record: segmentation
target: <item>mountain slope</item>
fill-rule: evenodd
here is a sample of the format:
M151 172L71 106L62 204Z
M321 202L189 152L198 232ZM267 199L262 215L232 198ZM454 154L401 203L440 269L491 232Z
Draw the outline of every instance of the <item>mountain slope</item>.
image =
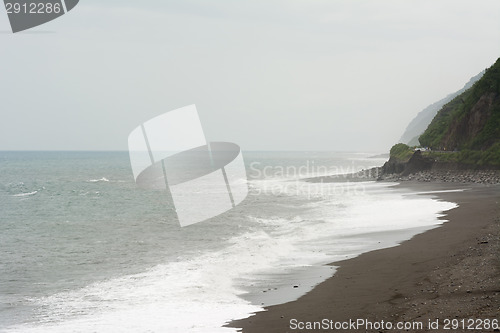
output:
M446 104L448 103L456 97L464 92L468 89L484 75L484 71L471 78L467 84L461 89L430 105L423 110L419 112L415 118L410 122L402 136L399 142L408 144L412 146L419 145L418 138L426 129L439 110Z
M483 77L478 81L468 90L456 97L442 108L436 115L424 133L420 136L419 140L423 146L427 146L437 150L463 150L467 149L483 151L487 150L496 144L500 143L500 59L498 59L493 66L487 69Z

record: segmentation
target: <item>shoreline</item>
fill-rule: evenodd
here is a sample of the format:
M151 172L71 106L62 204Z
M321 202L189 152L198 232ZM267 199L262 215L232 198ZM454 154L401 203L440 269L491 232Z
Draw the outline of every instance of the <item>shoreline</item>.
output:
M500 170L493 169L491 170L473 170L467 169L463 170L443 169L427 170L415 172L404 176L400 173L383 173L383 167L373 167L373 168L360 171L356 173L312 177L303 179L304 181L314 183L332 183L373 181L396 182L410 182L410 184L415 182L434 183L484 184L491 185L500 184Z
M397 246L368 252L354 258L329 264L339 267L334 275L297 300L288 303L266 307L266 311L257 313L248 318L230 322L227 326L239 328L244 333L260 332L267 333L304 332L329 332L331 328L304 330L292 329L290 323L294 319L298 322L321 322L324 318L336 322L363 319L375 322L425 322L439 320L442 326L444 319L470 318L479 319L498 319L500 312L500 292L498 256L499 210L500 190L499 186L491 186L457 183L427 183L405 182L396 186L412 189L417 192L442 191L467 188L464 192L442 192L434 194L438 199L456 203L460 206L445 213L441 219L450 221L441 226L417 235ZM382 329L362 329L361 331L386 332Z

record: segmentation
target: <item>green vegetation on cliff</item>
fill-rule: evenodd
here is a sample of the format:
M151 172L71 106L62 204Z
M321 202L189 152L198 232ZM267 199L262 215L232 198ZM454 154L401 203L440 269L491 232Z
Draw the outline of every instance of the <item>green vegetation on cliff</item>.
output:
M485 165L500 166L500 58L494 65L485 71L485 75L469 89L455 98L447 104L438 112L425 132L420 136L419 140L422 146L429 147L436 151L456 151L455 155L436 152L428 154L439 161L455 162L472 165Z
M421 154L423 157L430 158L436 162L458 164L474 168L476 166L481 168L486 167L491 167L500 168L500 141L486 150L473 150L467 149L459 151L422 151ZM398 163L407 163L414 153L414 150L406 144L398 143L391 148L390 155L392 161Z
M414 153L412 149L407 145L402 143L398 143L391 148L390 152L390 156L391 158L401 162L405 162L409 160L413 154Z
M472 87L474 83L475 83L484 75L484 71L473 77L465 84L463 88L430 105L418 113L416 116L408 125L400 140L400 142L407 144L410 146L416 146L420 145L418 139L424 132L432 121L436 115L439 110L445 105L451 101L456 97Z
M441 109L437 114L425 132L421 135L419 139L422 146L428 146L435 150L460 150L464 149L479 150L486 150L498 142L500 142L500 59L498 59L494 65L487 70L482 78L474 84L471 88L455 98Z
M423 153L423 155L431 158L438 162L442 162L457 163L468 166L472 167L477 166L482 167L489 166L493 167L498 168L500 167L500 143L496 143L488 149L483 151L466 149L461 151L455 152L439 152L431 151Z

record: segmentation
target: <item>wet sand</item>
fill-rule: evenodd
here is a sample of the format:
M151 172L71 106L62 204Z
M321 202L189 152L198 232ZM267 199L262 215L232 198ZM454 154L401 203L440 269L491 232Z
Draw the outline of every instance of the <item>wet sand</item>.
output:
M447 332L471 332L465 326L471 325L480 332L494 332L494 327L486 330L484 322L475 319L500 319L500 254L499 250L500 218L500 187L470 184L442 183L414 183L406 182L400 186L419 191L436 191L460 189L468 189L462 192L443 192L435 195L439 199L458 203L459 207L448 211L442 219L450 220L442 226L418 235L398 246L369 252L348 260L331 264L339 267L334 276L320 284L311 291L297 300L284 304L272 306L246 319L231 322L229 326L238 328L245 333L328 332L334 331L335 325L360 320L369 321L375 325L371 327L363 323L339 331L374 332L404 331L409 332L442 331L447 320L457 319L459 327ZM388 324L382 327L375 327L380 321L389 322L394 326L399 322L422 324L422 329L388 330ZM439 331L430 326L429 322L439 325ZM308 329L308 325L317 325L315 329ZM300 324L304 324L304 329L299 329Z

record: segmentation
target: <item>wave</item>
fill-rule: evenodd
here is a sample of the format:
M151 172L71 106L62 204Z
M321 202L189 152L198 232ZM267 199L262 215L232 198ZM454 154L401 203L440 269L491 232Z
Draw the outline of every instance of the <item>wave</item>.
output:
M254 312L262 311L261 307L253 305L237 296L242 292L232 284L235 278L264 265L258 256L250 257L255 265L238 265L241 256L245 252L240 248L245 245L262 255L268 252L252 246L252 236L242 244L238 239L224 250L205 253L197 257L189 258L180 261L161 264L143 272L94 283L84 288L59 293L38 299L34 299L35 304L40 306L39 317L50 318L50 322L42 319L37 323L8 327L4 332L28 332L35 333L48 331L57 333L94 331L105 332L111 327L117 332L135 332L142 331L165 332L235 333L236 329L224 328L220 327L229 319L245 318Z
M420 196L401 190L386 191L392 184L369 183L364 191L348 191L313 202L302 191L302 209L298 211L283 207L266 214L260 210L268 206L259 206L243 215L251 225L250 231L226 239L226 246L221 250L203 251L160 264L140 273L104 280L79 289L61 292L45 297L33 299L31 305L37 308L36 316L32 322L9 327L4 332L15 333L109 331L110 327L121 332L153 331L161 332L220 333L235 333L236 329L220 327L229 320L247 317L252 313L263 310L261 302L248 302L252 295L271 294L267 291L282 286L288 297L295 298L301 295L290 295L295 289L302 294L310 290L310 286L322 281L303 284L297 283L301 288L293 288L293 283L282 274L304 269L311 273L311 267L353 257L370 250L397 245L401 241L444 222L437 219L444 211L454 208L456 204ZM335 184L311 184L315 188L330 188ZM317 278L323 280L331 276L323 271ZM276 208L281 202L276 200L267 204ZM334 274L333 270L328 266L329 274ZM357 185L343 185L353 187Z
M109 182L109 179L108 179L104 177L103 177L99 179L92 179L87 181L91 183L102 182Z
M12 195L15 197L22 197L31 196L36 194L39 192L36 190L28 193L23 193Z

